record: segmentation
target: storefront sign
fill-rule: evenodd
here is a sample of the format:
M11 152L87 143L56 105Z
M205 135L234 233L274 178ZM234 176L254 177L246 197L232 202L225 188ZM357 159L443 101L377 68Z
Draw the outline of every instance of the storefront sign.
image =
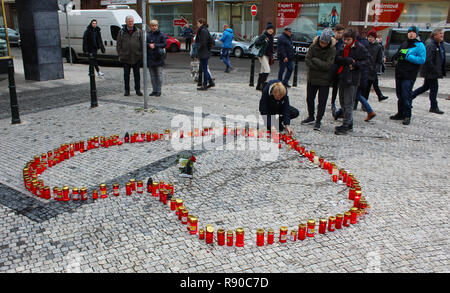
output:
M373 22L397 22L403 11L405 3L398 3L392 2L390 3L376 3L371 7L371 11L368 12L373 15ZM389 27L381 26L379 27L373 27L378 31L388 28Z
M295 21L299 14L301 9L302 3L296 2L279 2L277 6L277 28L281 28L285 27L289 25L294 21Z

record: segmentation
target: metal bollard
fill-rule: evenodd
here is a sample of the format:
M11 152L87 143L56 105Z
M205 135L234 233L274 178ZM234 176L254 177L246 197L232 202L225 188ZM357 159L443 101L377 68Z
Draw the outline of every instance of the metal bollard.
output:
M14 74L14 67L13 60L11 57L8 61L8 73L9 85L10 99L10 103L12 119L12 124L17 124L21 123L20 117L19 114L19 109L16 90Z
M294 73L293 82L293 87L297 87L298 83L298 58L296 55L295 57Z
M249 86L253 87L254 86L255 72L255 57L253 54L251 57L251 64L250 75L250 79Z
M91 104L91 108L94 108L98 106L97 92L96 87L95 77L94 70L94 58L93 54L89 54L89 62L90 60L89 67L90 84Z

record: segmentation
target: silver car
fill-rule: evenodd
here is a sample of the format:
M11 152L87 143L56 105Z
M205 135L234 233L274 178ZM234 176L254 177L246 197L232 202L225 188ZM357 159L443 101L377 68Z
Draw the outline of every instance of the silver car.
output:
M20 34L16 31L10 28L8 28L8 36L10 45L20 46ZM5 28L3 27L1 28L0 29L0 36L4 36L5 34Z
M234 35L232 43L232 48L231 52L234 56L239 58L244 56L248 54L249 52L249 47L251 43L240 37L236 35ZM222 48L223 43L218 40L222 37L222 33L218 32L211 32L210 34L212 35L215 40L215 45L212 47L211 52L214 53L220 53Z

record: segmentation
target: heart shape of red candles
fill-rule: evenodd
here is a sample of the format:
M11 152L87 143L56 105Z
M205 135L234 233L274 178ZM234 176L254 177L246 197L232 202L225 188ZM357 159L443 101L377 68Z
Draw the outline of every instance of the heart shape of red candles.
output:
M108 196L107 184L100 184L99 188L100 192L94 190L91 196L87 194L86 188L74 188L71 194L67 185L60 190L57 186L52 189L43 182L39 177L44 171L77 155L100 148L120 147L124 142L134 144L164 140L170 140L172 134L182 138L186 137L214 135L214 128L206 128L202 130L188 131L187 135L182 131L172 133L167 129L162 133L145 132L128 134L121 140L118 135L112 135L108 137L94 137L87 140L68 144L63 144L58 148L36 156L26 164L23 170L24 187L35 196L45 200L54 200L64 202L71 201L86 201L90 197L94 200L102 199ZM330 174L333 182L345 184L350 189L348 198L352 203L350 209L342 214L332 215L327 219L322 217L319 221L318 230L319 234L323 234L355 224L371 209L366 200L361 194L361 188L354 176L343 169L339 169L335 163L327 161L322 157L318 156L313 150L308 150L296 139L288 135L261 131L246 128L231 129L225 126L223 130L218 129L223 135L240 136L269 139L281 148L282 143L292 150L296 151L299 157L303 157ZM199 240L206 240L206 244L212 244L214 237L214 228L210 225L206 225L206 229L199 228L199 219L187 213L186 203L181 199L170 198L174 193L174 185L162 182L153 182L149 179L147 183L147 193L154 197L159 197L159 201L168 206L192 235L199 235ZM311 219L306 223L299 224L298 231L293 229L289 234L286 226L281 227L279 235L279 243L285 243L288 239L292 242L316 236L316 221ZM130 180L126 185L126 195L132 195L134 191L140 194L144 193L143 181ZM240 247L244 246L244 228L237 228L235 232L235 246ZM217 232L217 241L219 246L225 245L225 230L220 228ZM265 245L263 229L257 229L257 246ZM267 232L267 245L274 244L274 230L270 228ZM229 229L226 235L227 246L233 246L233 232ZM119 183L115 183L112 187L112 195L118 196ZM196 163L196 157L192 156L190 160Z

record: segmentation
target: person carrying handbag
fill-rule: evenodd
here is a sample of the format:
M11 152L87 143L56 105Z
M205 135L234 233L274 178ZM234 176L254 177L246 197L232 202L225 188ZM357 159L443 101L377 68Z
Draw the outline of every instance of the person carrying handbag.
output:
M266 81L270 73L270 65L274 64L273 55L274 51L273 44L273 37L275 30L275 28L271 22L269 22L266 29L255 41L254 46L259 50L257 56L260 62L261 66L261 70L258 79L256 90L260 90L262 91L266 83Z

